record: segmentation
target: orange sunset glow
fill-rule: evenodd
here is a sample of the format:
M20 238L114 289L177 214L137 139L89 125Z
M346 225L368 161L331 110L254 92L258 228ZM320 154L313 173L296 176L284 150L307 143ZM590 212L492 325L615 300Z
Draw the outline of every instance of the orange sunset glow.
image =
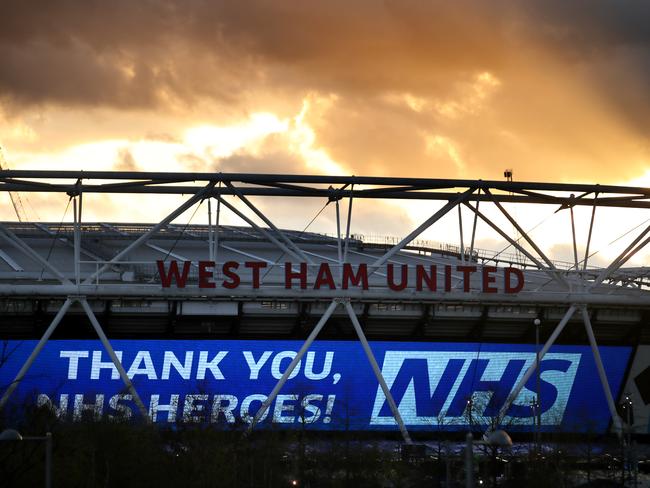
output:
M139 2L33 1L5 0L0 25L0 142L10 169L38 169L229 172L407 176L432 178L503 179L503 168L514 168L514 180L650 186L650 6L647 2L477 1L441 2L400 1L318 2L266 1L236 2L184 1ZM431 208L402 202L381 203L381 213L360 202L356 231L404 235L431 213ZM107 197L88 199L85 220L153 221L180 200ZM534 236L558 260L571 256L567 215L548 208L528 208L528 228L544 221ZM593 236L604 262L621 249L611 242L638 224L641 213L628 212L623 219L605 210L598 217L610 222ZM65 218L66 200L60 196L33 193L25 206L31 220L56 221ZM302 229L322 206L322 202L305 202L304 215L296 216L289 202L271 208L278 225ZM457 239L455 214L423 237L444 241ZM310 230L333 232L334 215L328 209ZM589 209L577 210L579 239L586 238ZM7 194L1 195L0 220L15 219ZM479 230L480 245L498 249L500 244Z

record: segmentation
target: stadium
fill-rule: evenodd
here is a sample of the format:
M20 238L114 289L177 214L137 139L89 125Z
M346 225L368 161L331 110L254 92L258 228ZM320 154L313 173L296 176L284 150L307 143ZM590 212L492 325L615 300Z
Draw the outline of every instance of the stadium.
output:
M625 265L648 244L650 228L641 211L650 207L650 189L614 186L501 181L241 174L30 171L0 171L0 189L11 196L19 217L20 196L38 192L67 194L74 216L71 222L0 222L0 337L3 342L0 376L1 407L5 418L13 419L29 405L47 410L63 423L113 418L165 426L186 424L251 433L305 431L332 439L351 432L358 438L400 439L406 447L503 429L517 442L554 435L583 442L596 436L601 444L622 441L628 474L638 471L639 454L632 469L630 445L648 443L650 402L650 294L647 268ZM579 256L574 226L572 263L551 260L527 231L531 224L508 209L532 205L569 214L573 227L574 207L590 209L591 218L584 256ZM402 239L355 233L354 204L370 200L405 200L437 205L434 212ZM86 222L83 218L83 200L107 194L148 196L183 195L184 202L157 223ZM590 264L590 241L597 211L604 208L641 217L622 252L605 267ZM329 234L277 227L258 202L289 200L299 213L301 200L311 199L336 208L336 229ZM447 215L458 219L459 234L442 243L422 239L420 235ZM479 249L474 243L478 221L500 238L509 252ZM200 206L208 215L208 225L174 221ZM224 225L219 217L229 211L248 225ZM496 222L494 211L509 225Z

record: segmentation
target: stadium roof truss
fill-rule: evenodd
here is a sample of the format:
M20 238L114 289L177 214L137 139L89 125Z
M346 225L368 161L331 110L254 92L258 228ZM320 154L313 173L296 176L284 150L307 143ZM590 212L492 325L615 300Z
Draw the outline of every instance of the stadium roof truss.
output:
M369 254L368 275L382 275L380 268L389 263L401 264L408 256L409 245L444 216L458 209L460 243L456 258L461 263L496 261L495 257L481 256L474 247L477 221L482 220L523 256L528 280L536 284L510 296L488 294L473 288L464 294L452 293L436 295L435 302L472 303L548 303L566 307L566 311L539 353L537 361L518 382L499 414L501 419L576 311L581 315L616 430L621 433L621 426L593 332L588 307L599 305L624 306L650 306L650 294L645 269L620 269L650 242L650 225L645 226L619 256L604 268L587 267L597 207L650 209L650 188L601 185L409 178L203 173L91 172L0 170L0 192L65 192L73 202L72 243L46 224L33 224L73 248L75 272L71 275L37 252L19 233L25 229L8 222L0 223L0 258L19 275L24 271L9 249L18 251L43 268L40 280L0 280L0 296L42 296L63 298L63 304L0 402L1 409L73 303L80 304L146 420L149 415L88 302L88 298L108 296L140 296L176 298L206 297L229 299L288 299L297 293L279 285L262 290L249 289L199 291L196 287L164 288L157 282L125 283L108 277L127 266L137 264L128 257L141 246L185 262L186 258L151 241L164 231L205 241L203 232L200 236L172 224L176 218L200 202L208 200L207 250L210 260L217 262L220 251L228 249L245 257L264 261L273 268L281 266L278 262L219 242L221 206L227 208L251 226L250 237L269 241L285 255L308 265L311 274L318 263L328 259L339 272L352 255L353 201L360 199L438 200L446 203L411 232L379 254ZM321 317L249 426L254 428L336 308L344 307L407 444L411 439L362 329L353 303L365 300L391 300L389 290L321 289L301 291L300 298L330 302ZM306 249L306 236L278 228L248 197L289 198L313 198L336 204L336 237L330 242L337 250L331 258ZM85 224L82 220L82 196L91 194L162 194L189 195L187 200L154 225ZM504 203L545 204L570 212L574 262L562 268L552 261L512 214L504 207ZM124 237L124 248L106 259L84 246L84 234L99 226L105 233ZM573 212L576 206L591 207L591 217L584 258L579 261ZM485 213L486 205L495 208L513 226L514 237ZM464 242L461 206L470 210L473 217L471 238ZM225 199L233 195L257 218L257 222ZM341 223L340 204L347 203L347 219ZM406 300L425 300L422 294L412 293ZM212 222L212 200L216 202L216 222Z

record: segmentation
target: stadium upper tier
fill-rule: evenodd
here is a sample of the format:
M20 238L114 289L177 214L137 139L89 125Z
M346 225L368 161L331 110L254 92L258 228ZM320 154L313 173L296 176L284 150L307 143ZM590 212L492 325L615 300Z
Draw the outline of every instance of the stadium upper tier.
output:
M0 251L0 334L4 337L36 335L68 295L86 296L110 336L148 335L154 337L220 336L299 337L309 333L333 297L351 301L369 338L413 338L455 340L531 341L535 333L534 318L541 318L543 328L553 329L570 304L589 304L598 343L650 342L650 301L645 268L623 268L599 283L603 269L593 268L578 272L560 264L554 269L544 268L520 255L506 255L475 250L469 255L456 246L417 241L386 257L395 243L391 239L365 238L356 234L347 241L315 233L245 227L167 224L144 240L154 224L81 223L76 237L74 224L3 222ZM344 309L334 313L323 334L327 337L346 338L354 334ZM567 342L585 342L584 329L577 313L561 340ZM63 322L71 322L82 313L73 306ZM86 334L63 327L59 334ZM119 255L132 244L138 244L122 259ZM75 260L75 239L79 239L79 260Z

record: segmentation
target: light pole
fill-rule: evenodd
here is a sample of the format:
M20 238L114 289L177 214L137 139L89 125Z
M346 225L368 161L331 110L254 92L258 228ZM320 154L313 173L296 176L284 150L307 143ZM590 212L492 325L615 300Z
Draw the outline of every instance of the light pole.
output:
M539 352L540 332L540 327L541 321L539 318L535 318L533 323L535 327L536 347L535 349L536 353L536 392L534 418L535 428L534 434L535 440L536 450L539 451L539 441L541 425L541 409L540 386L540 356Z
M494 449L500 447L511 447L513 443L509 435L503 430L494 430L484 435L482 440L475 441L471 432L466 433L465 460L465 484L466 488L474 488L473 451L473 446L478 444L487 445Z
M633 418L633 404L630 393L626 392L624 399L621 405L625 411L627 434L624 440L624 465L623 472L627 469L628 473L627 477L630 478L634 477L635 482L634 486L636 486L637 469L636 456L632 442Z
M472 432L473 430L473 393L470 393L469 397L467 401L468 421L468 432Z
M45 436L22 436L16 429L5 429L0 435L0 441L45 441L45 488L52 488L52 434L48 431Z

